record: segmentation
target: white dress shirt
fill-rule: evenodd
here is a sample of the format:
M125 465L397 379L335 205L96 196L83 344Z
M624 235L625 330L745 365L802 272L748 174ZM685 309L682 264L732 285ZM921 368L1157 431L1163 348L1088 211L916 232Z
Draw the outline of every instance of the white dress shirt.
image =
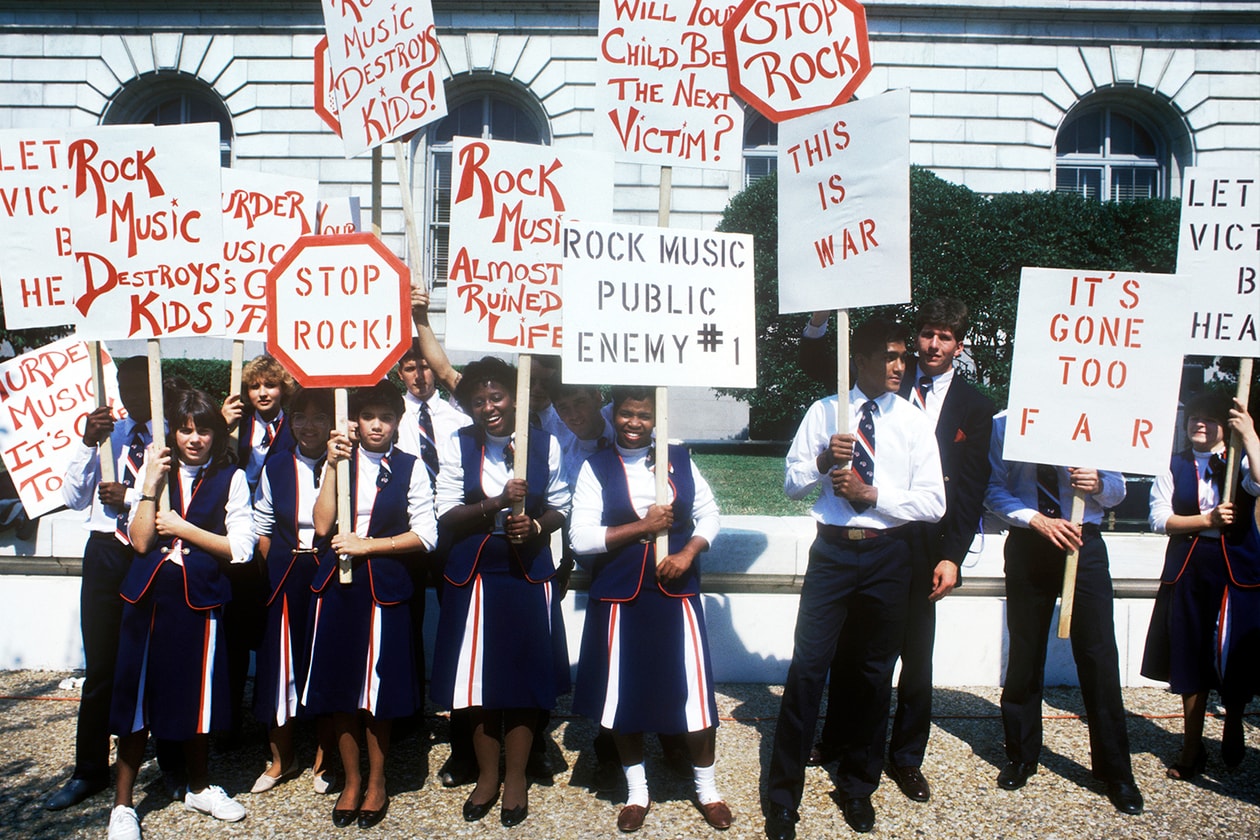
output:
M113 533L116 529L116 515L121 511L101 505L97 490L102 478L98 447L87 447L80 437L73 445L72 457L63 476L62 493L64 503L69 509L89 511L84 521L89 529L96 532ZM121 479L130 441L138 424L129 417L117 420L110 437L116 464L116 480ZM139 487L143 473L136 475L136 486L125 492L125 504L133 507L140 494ZM147 421L144 426L146 441L152 441L152 423Z
M407 511L410 528L420 539L426 551L432 550L437 542L436 520L434 514L433 493L424 464L417 459L412 471L407 494ZM356 495L354 532L361 538L367 538L371 516L378 492L377 484L383 457L393 454L393 447L386 453L370 451L360 446L356 448L358 454L357 463Z
M803 499L816 488L820 488L819 496L810 513L817 521L833 525L887 530L913 521L936 522L945 512L944 484L933 423L925 413L890 391L876 397L874 471L872 484L878 491L877 503L858 513L846 499L836 496L829 477L818 472L817 457L829 447L831 437L838 429L839 400L835 395L815 402L808 410L792 442L786 459L785 492L790 499ZM849 429L857 429L863 404L869 399L857 386L848 393Z
M568 442L562 443L562 478L570 487L574 486L581 468L589 456L600 449L615 445L616 435L610 422L604 418L602 432L594 438L588 440L584 440L573 435ZM605 442L602 448L601 439Z
M459 429L472 424L471 418L435 393L427 402L434 428L434 442L441 467L460 456L457 448L451 450L452 435ZM397 446L401 450L421 459L418 415L421 402L425 403L406 391L404 398L405 411L399 426Z
M316 484L317 471L323 471L323 459L308 458L295 448L292 454L295 461L296 479L296 519L299 548L313 548L314 542L313 509L319 490ZM259 485L254 504L254 524L257 537L271 536L275 525L274 502L268 472L264 471Z

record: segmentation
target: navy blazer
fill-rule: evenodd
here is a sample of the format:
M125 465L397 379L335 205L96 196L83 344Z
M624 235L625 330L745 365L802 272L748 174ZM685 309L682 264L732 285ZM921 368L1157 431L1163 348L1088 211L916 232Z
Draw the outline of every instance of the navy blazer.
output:
M631 601L639 595L645 579L655 583L664 594L677 598L699 594L701 573L699 557L680 579L667 586L656 579L656 540L645 543L635 542L613 551L584 558L583 565L589 566L592 577L588 595L593 600L620 602ZM609 528L640 520L632 505L622 459L614 447L591 454L587 461L602 487L603 505L600 523ZM674 520L668 536L669 552L677 552L691 539L694 525L692 514L695 496L695 486L688 451L681 446L669 445L670 484L674 489Z
M240 418L238 429L237 463L243 470L248 465L252 450L251 442L256 422L260 422L255 411L246 398L245 403L247 407ZM292 451L298 447L292 433L290 419L287 412L284 412L274 439L269 448L263 463L264 470L273 453ZM251 486L251 493L256 490L256 486Z
M183 546L182 565L186 602L191 609L205 610L221 606L232 599L231 585L223 570L223 561L200 548L185 542ZM211 466L206 469L200 482L195 484L193 496L183 517L189 523L216 534L226 534L226 512L232 476L237 470L236 466ZM121 586L120 594L124 600L134 604L145 596L162 564L168 559L173 538L160 538L149 552L135 557ZM183 510L180 482L175 474L168 479L168 493L172 511Z

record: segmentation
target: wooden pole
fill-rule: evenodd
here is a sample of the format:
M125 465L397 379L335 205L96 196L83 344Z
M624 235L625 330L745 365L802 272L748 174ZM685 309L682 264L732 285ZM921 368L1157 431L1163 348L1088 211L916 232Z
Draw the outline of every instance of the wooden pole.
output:
M154 440L159 442L159 446L166 446L163 383L159 339L152 338L147 341L151 420ZM171 450L171 467L167 479L168 483L177 480L178 458L177 453ZM157 502L159 512L170 511L169 492L162 492Z
M403 210L408 247L408 264L410 268L411 284L413 288L427 289L421 268L422 247L415 218L411 182L405 158L406 154L404 144L400 141L394 141L393 145Z
M655 402L655 485L656 501L658 505L668 504L668 492L669 464L668 455L669 431L668 388L657 386ZM661 166L658 208L658 227L669 228L672 197L672 166ZM656 561L658 565L669 555L669 535L667 530L658 534L656 538Z
M104 373L104 362L99 341L88 341L87 345L89 354L92 360L92 380L98 408L108 406ZM111 437L107 436L99 445L98 451L102 477L102 481L112 483L117 481L117 464L113 451Z
M372 232L377 238L381 237L383 213L382 208L382 178L383 158L381 146L376 146L372 151L371 167L372 181L372 211L371 218Z
M837 395L838 399L837 420L837 434L846 434L850 432L849 421L848 396L851 386L849 379L849 354L849 317L846 309L840 309L836 312L837 368Z
M354 529L350 499L350 459L338 461L336 466L337 494L337 514L338 532L342 534L352 533ZM348 434L348 394L346 388L336 388L334 394L336 427L343 434ZM347 585L353 581L351 558L346 555L339 555L338 560L339 583Z
M1069 638L1072 617L1079 551L1074 549L1066 553L1058 630L1057 636L1064 639ZM1085 504L1085 495L1082 491L1074 490L1069 520L1074 524L1080 525L1083 520Z
M230 369L230 382L228 395L240 395L242 388L242 376L244 345L243 340L232 340L232 355ZM239 422L228 435L232 445L231 449L235 449L235 445L238 441L240 426Z
M1223 486L1222 503L1232 503L1241 466L1242 446L1241 437L1234 431L1231 435L1227 456L1226 473ZM1253 359L1244 357L1240 362L1239 377L1237 387L1236 399L1246 408L1250 398L1251 381L1253 376Z
M520 354L518 357L515 426L514 431L514 456L513 477L524 477L528 474L529 419L530 413L530 394L532 370L531 354ZM524 511L524 501L513 504L511 512L513 516L521 515Z

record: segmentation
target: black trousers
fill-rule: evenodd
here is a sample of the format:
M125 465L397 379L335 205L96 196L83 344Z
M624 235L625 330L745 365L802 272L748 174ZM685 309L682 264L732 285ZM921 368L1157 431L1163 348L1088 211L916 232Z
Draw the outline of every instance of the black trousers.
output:
M931 528L916 524L904 527L911 550L911 579L904 638L900 656L901 669L897 685L897 703L888 746L889 759L898 767L919 767L923 761L930 732L932 703L932 662L936 621L936 604L929 600L934 569L939 561L932 553ZM828 711L821 738L823 752L830 756L839 756L845 744L862 735L851 731L855 713L851 706L851 696L842 682L832 678L828 693ZM846 673L859 664L854 660L863 628L851 622L842 632L832 664L832 674Z
M886 737L892 674L902 641L909 588L909 547L899 536L881 536L859 541L827 541L820 536L812 544L798 611L793 656L785 684L767 776L769 802L796 810L801 800L806 762L811 746L827 673L845 626L861 630L854 640L853 666L832 676L851 701L853 740L841 751L836 790L843 799L869 795L878 785L883 764L883 745Z
M131 547L121 543L113 534L92 531L86 544L83 560L80 600L80 620L85 662L85 674L77 725L74 778L95 782L108 782L110 737L109 718L123 602L119 592L134 555Z
M1000 701L1008 760L1020 762L1037 762L1042 744L1042 703L1047 645L1056 599L1061 593L1065 553L1028 528L1011 528L1005 544L1006 612L1009 646L1006 677ZM1132 772L1121 690L1113 613L1114 594L1106 546L1096 529L1086 525L1084 542L1079 555L1070 640L1087 716L1093 776L1104 781L1132 781Z

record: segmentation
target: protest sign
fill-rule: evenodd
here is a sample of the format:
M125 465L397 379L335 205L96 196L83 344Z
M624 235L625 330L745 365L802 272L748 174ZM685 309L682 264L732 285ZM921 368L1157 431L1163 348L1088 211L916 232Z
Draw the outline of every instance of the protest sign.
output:
M771 2L767 0L743 0L730 16L723 29L731 91L775 123L847 102L872 69L864 7L856 0L801 0L797 2Z
M319 199L316 220L317 228L316 232L320 235L338 235L362 232L360 200L356 195L347 197Z
M0 130L0 252L5 256L0 264L0 290L3 296L5 325L9 329L55 326L74 323L73 296L75 265L69 234L69 179L66 144L62 133L38 129Z
M779 282L779 311L785 313L909 302L910 298L909 203L909 92L904 89L786 121L779 126L778 176Z
M447 112L439 58L439 45L429 0L401 0L389 4L364 2L360 0L322 0L328 42L327 59L332 71L331 82L347 159L443 118Z
M28 516L34 518L64 505L61 493L62 480L74 452L74 443L82 439L86 416L99 405L94 387L90 353L86 343L74 338L65 338L0 364L0 453ZM109 404L115 407L115 418L121 416L116 385L116 374L112 361L106 361L103 380Z
M1005 460L1156 474L1166 469L1173 442L1182 353L1176 330L1185 306L1185 278L1174 275L1079 271L1064 269L1024 268L1021 275L1004 454Z
M375 385L411 345L409 270L375 235L364 233L335 236L302 236L267 275L268 330L266 347L304 387L355 387Z
M74 253L78 262L76 307L79 336L94 339L177 337L223 334L222 230L219 125L211 124L115 126L71 133L67 140Z
M721 27L730 12L728 0L600 0L595 139L598 148L614 150L618 158L642 162L730 170L738 170L742 164L743 109L731 94L727 77Z
M341 127L334 87L335 81L332 69L328 59L329 42L325 35L317 44L313 55L314 67L314 109L323 122L340 137Z
M452 348L474 351L560 353L562 290L560 279L562 223L569 220L606 221L612 217L612 162L606 155L535 145L456 138L450 208L448 342Z
M1177 334L1185 341L1183 353L1260 358L1260 218L1260 170L1253 166L1232 168L1189 167L1183 178L1177 273L1187 281L1185 306Z
M317 183L313 180L223 168L222 174L223 218L223 244L222 279L224 284L225 332L233 339L264 339L266 334L266 276L268 271L288 250L300 236L315 233Z
M756 387L756 370L753 273L753 238L749 235L579 222L567 223L562 234L564 245L563 361L565 382L667 386Z

